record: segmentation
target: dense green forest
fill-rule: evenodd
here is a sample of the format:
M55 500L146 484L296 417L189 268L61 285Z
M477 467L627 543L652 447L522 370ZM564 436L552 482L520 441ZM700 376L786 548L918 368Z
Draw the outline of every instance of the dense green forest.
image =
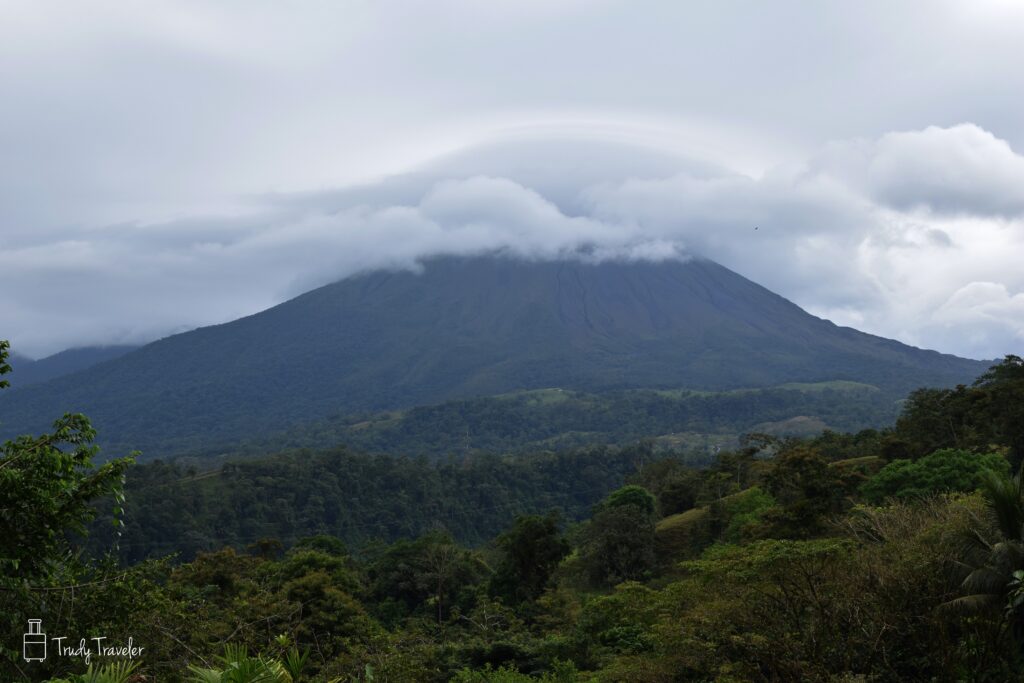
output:
M241 547L268 536L290 545L304 536L331 534L350 544L415 537L436 528L444 528L462 542L475 545L491 540L516 514L559 509L568 521L580 519L609 491L621 485L629 474L654 457L649 443L623 449L598 447L518 457L474 456L437 462L422 458L373 456L340 449L321 451L302 450L263 458L239 460L207 472L159 462L135 466L129 470L125 490L125 522L118 546L121 559L128 562L173 552L189 560L197 551L218 549L226 545ZM108 511L102 508L87 545L97 553L111 546L114 531Z
M0 461L0 630L0 665L4 681L452 681L467 682L698 681L1007 681L1024 677L1024 484L1017 475L1024 455L1024 360L1010 356L970 386L913 392L893 428L799 438L752 436L698 468L671 452L655 453L650 445L432 463L424 458L376 458L348 451L294 452L194 474L174 464L135 466L130 455L97 465L92 428L83 416L65 415L49 433L5 443ZM28 619L41 619L48 634L145 647L139 657L54 657L26 664L19 649ZM159 524L187 511L226 533L191 539L138 563L121 562L137 519ZM82 551L82 535L98 512L110 531L92 533L111 553L97 558ZM391 506L358 507L354 498L380 498L383 491L400 499ZM500 516L486 513L487 502L523 501ZM272 513L289 522L259 537ZM193 556L213 541L226 546Z
M720 392L633 390L593 393L548 389L458 401L370 415L339 416L294 427L272 436L256 439L227 448L191 451L189 459L201 464L212 457L236 457L295 448L310 448L337 443L372 452L440 456L480 453L525 453L595 444L624 445L652 437L657 447L713 450L715 445L735 444L740 435L757 430L785 435L802 427L786 422L796 417L810 417L812 428L853 431L890 425L897 415L897 396L867 384L837 381Z
M496 535L516 514L558 509L567 520L579 520L607 492L622 484L628 474L654 458L670 458L698 467L713 460L713 443L738 444L740 425L774 426L757 420L780 419L811 409L848 429L887 421L882 417L895 409L872 387L851 383L826 383L717 393L628 391L604 396L549 390L414 409L404 414L317 424L257 445L243 445L223 456L227 462L209 471L210 455L136 465L129 471L126 488L128 514L119 547L120 559L134 562L159 553L178 552L184 558L228 544L238 547L267 536L290 543L303 536L328 532L350 543L411 537L441 526L461 542L479 545ZM344 448L317 450L303 448L255 459L252 455L274 444L352 443L386 453L419 452L416 457L375 456ZM97 552L111 545L109 516L101 515L88 543ZM500 457L473 449L459 455L458 443L465 432L494 452L512 452L516 457ZM514 447L516 443L548 445L573 441L628 445L576 446L551 452ZM692 432L664 435L671 426L687 426Z

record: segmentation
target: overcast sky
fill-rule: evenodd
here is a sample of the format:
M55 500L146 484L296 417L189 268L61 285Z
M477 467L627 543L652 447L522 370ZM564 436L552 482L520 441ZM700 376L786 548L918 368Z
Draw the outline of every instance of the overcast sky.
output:
M363 268L411 265L424 255L507 249L529 257L552 258L585 246L608 257L652 258L695 253L718 261L825 318L912 344L982 359L1024 352L1024 5L1008 0L957 2L741 2L494 0L479 1L167 2L0 0L0 332L23 354L38 357L75 345L137 342L246 315Z

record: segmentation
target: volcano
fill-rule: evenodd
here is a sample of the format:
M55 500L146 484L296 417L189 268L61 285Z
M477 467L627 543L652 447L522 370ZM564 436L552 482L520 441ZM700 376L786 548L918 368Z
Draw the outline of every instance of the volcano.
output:
M418 270L372 271L319 288L255 315L168 337L82 371L0 395L0 430L5 436L45 430L53 418L68 410L89 415L105 444L143 449L149 458L243 438L324 417L380 411L521 390L554 387L595 392L632 388L684 388L713 391L787 383L850 380L874 385L896 398L920 386L949 386L975 379L989 364L924 350L840 326L808 314L796 305L716 263L702 259L654 261L532 261L500 256L430 258Z

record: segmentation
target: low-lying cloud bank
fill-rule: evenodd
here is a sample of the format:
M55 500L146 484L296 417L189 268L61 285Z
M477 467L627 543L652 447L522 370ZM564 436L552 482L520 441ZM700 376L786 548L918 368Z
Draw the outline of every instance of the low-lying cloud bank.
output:
M39 356L75 345L145 341L174 331L248 315L316 286L371 268L414 268L421 259L438 254L475 254L501 250L523 258L660 259L700 255L717 261L833 321L928 348L984 359L1023 350L1024 340L1024 158L988 131L966 124L832 143L801 163L781 165L756 178L681 159L592 142L598 153L582 169L572 151L581 147L552 141L494 146L446 160L374 186L299 196L260 197L243 216L184 220L154 225L119 225L52 233L0 246L0 309L4 332L21 352Z

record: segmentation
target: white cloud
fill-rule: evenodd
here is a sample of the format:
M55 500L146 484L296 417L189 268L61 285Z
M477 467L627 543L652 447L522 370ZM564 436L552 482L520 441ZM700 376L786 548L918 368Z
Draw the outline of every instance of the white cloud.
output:
M961 124L948 128L932 126L920 131L891 132L874 141L861 141L833 144L807 164L807 173L834 177L862 191L880 203L902 210L927 209L939 213L973 215L1024 216L1024 158L1013 151L1007 142L972 124Z
M924 331L938 343L948 343L954 340L967 353L973 355L991 355L993 347L1006 349L1017 353L1024 344L1024 291L1010 292L1004 284L992 282L971 282L956 290L937 310Z
M498 250L528 258L663 259L698 254L717 260L818 314L865 330L923 346L981 358L1019 351L1024 327L1024 276L1018 264L1024 251L1024 218L991 214L992 199L961 201L956 212L885 199L870 173L859 176L835 159L850 159L849 148L876 150L859 158L909 159L906 149L891 154L892 141L918 140L912 132L868 142L832 144L805 163L790 163L753 178L679 158L647 156L616 144L602 153L602 143L522 145L521 154L484 154L485 164L472 164L473 154L374 185L339 192L260 198L241 216L74 230L21 238L0 249L0 288L18 295L0 299L0 315L19 349L39 355L71 345L145 340L186 327L220 322L258 311L297 293L356 272L374 268L415 268L420 259L435 254L475 254ZM950 135L923 131L932 158L950 158L963 153L963 125ZM585 174L572 174L579 161L572 149L587 149L587 159L603 161ZM981 146L1002 156L1008 149L996 142ZM992 167L1015 170L1020 156ZM472 175L473 166L485 167L491 176ZM990 136L968 131L968 139L983 140Z

